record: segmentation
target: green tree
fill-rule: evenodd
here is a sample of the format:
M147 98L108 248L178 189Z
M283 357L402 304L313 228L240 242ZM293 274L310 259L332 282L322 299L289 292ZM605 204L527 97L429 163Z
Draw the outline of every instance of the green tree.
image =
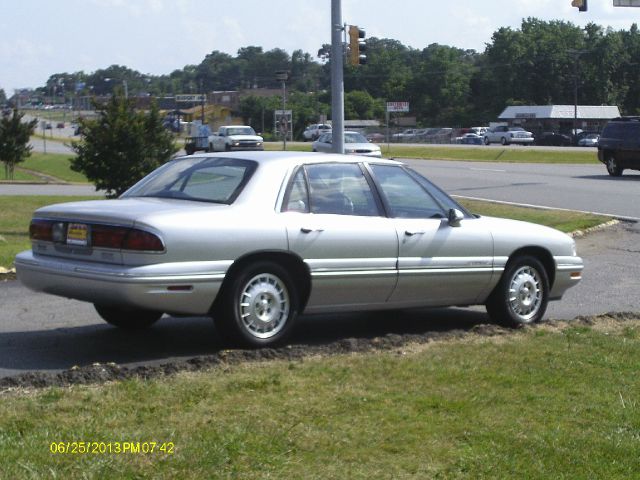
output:
M12 115L2 116L0 123L0 161L4 162L5 170L5 178L12 180L14 177L14 171L15 165L24 161L31 153L32 147L28 144L30 137L33 133L37 123L36 119L26 122L23 121L23 115L14 109Z
M77 155L71 162L71 169L82 173L93 182L98 190L106 190L108 198L118 196L143 177L170 159L173 154L178 150L170 133L162 127L162 119L155 104L148 113L134 111L132 102L120 96L113 96L104 106L97 106L98 120L81 120L82 132L82 139L71 146Z
M6 103L7 100L6 95L4 89L0 88L0 104L2 104Z

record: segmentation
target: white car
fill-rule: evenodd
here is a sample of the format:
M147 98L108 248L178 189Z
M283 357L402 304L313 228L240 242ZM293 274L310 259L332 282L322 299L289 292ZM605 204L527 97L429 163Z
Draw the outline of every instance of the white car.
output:
M344 131L344 154L350 154L361 155L373 157L381 157L381 150L379 146L371 143L361 133L353 131ZM333 152L332 139L332 132L321 134L321 136L312 144L312 152L318 152L329 153Z
M312 124L307 127L303 133L303 137L304 141L308 141L317 140L321 134L330 132L332 129L331 125L327 124Z
M588 134L579 140L578 143L579 146L590 147L597 147L598 145L600 135L596 134Z
M491 143L500 143L503 145L508 145L512 143L527 145L525 144L533 144L534 140L534 137L532 133L525 130L521 127L498 126L490 129L484 134L484 141L485 145L489 145Z

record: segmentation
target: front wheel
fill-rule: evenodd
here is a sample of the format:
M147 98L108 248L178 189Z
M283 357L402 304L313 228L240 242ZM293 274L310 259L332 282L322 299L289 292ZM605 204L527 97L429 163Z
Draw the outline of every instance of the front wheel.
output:
M501 139L501 143L503 146L507 146L509 143L506 138L507 137L502 137Z
M281 266L273 262L263 261L248 266L234 276L221 294L223 296L214 310L216 325L224 337L235 343L251 347L263 347L281 343L291 334L298 311L298 296L289 273Z
M516 258L508 263L501 279L487 301L486 308L491 318L498 323L514 327L530 324L540 321L545 314L548 302L549 290L549 283L546 270L539 260L534 257L526 255Z
M94 307L100 317L108 323L117 327L128 330L141 330L149 327L160 319L163 314L162 312L140 309L130 309L106 306L95 304Z
M614 155L613 154L609 154L606 161L606 165L607 171L610 176L622 176L623 170L618 163Z
M489 144L490 146L490 141L488 137L485 137L484 140L484 144L488 146Z

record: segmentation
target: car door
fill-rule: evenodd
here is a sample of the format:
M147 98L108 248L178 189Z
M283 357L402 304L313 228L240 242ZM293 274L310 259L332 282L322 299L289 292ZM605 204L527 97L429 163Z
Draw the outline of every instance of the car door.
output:
M627 124L623 125L622 132L622 138L619 159L623 167L635 169L640 169L640 124L636 121L629 121Z
M385 304L394 289L397 278L396 266L398 247L398 240L394 226L381 213L381 205L360 165L356 163L323 163L300 167L293 177L284 198L282 210L285 221L290 250L304 259L311 273L312 290L305 312L340 310L372 309Z
M460 207L427 180L412 173L401 166L374 164L370 166L399 240L398 282L389 302L404 306L463 305L476 303L487 291L493 272L493 240L491 234L470 214L460 221L449 222L448 216L451 209Z

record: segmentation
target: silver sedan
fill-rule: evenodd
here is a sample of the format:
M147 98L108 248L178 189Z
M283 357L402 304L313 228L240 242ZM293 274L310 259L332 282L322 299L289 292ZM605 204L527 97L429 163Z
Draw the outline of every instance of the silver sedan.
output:
M342 155L284 152L235 152L182 157L169 162L136 184L118 199L57 204L36 210L30 226L32 249L19 254L15 260L19 280L34 290L90 302L106 322L124 328L146 328L166 313L178 315L211 315L230 342L256 347L282 342L290 335L298 314L436 306L484 304L493 320L515 326L542 320L548 301L560 298L567 289L580 281L583 264L570 237L556 230L528 223L473 215L426 179L400 162Z
M351 154L375 157L381 157L381 150L379 146L369 142L365 136L358 132L350 131L344 131L344 154ZM333 151L332 140L332 132L328 132L320 135L318 139L312 143L312 151L317 152L331 153Z

